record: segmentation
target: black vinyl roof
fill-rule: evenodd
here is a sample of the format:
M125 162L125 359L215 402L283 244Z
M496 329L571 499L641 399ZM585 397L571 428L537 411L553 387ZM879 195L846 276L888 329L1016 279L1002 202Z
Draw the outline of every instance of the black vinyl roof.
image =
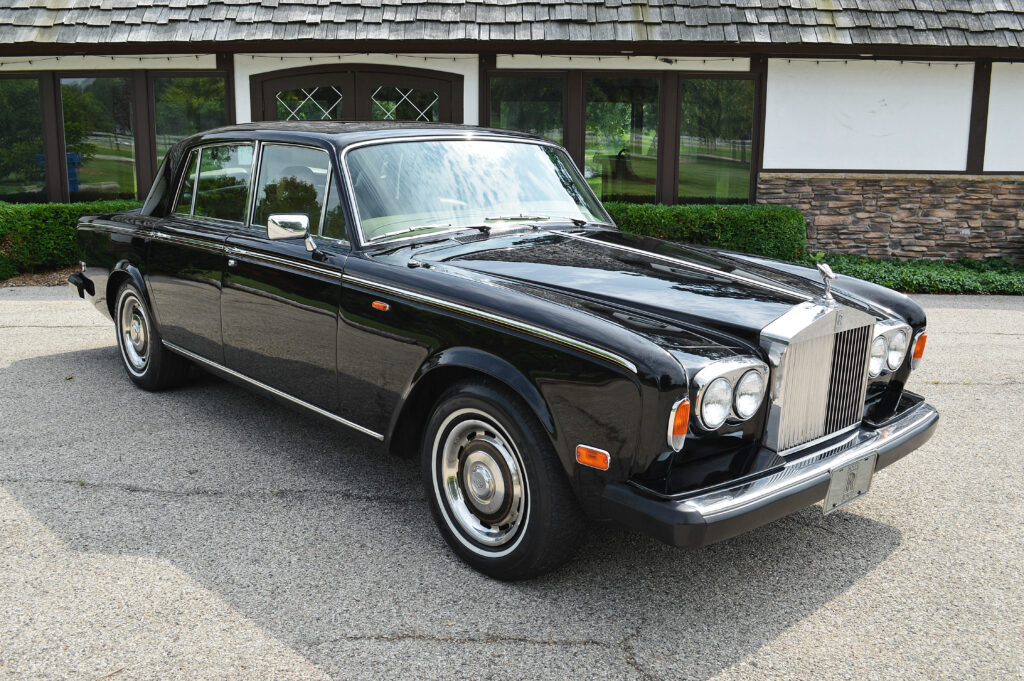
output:
M432 41L506 42L543 41L632 43L636 42L757 45L805 45L1024 48L1024 0L274 0L3 0L0 10L0 46L23 44L82 45L173 43L237 43L242 49L247 41ZM333 45L329 51L349 49Z

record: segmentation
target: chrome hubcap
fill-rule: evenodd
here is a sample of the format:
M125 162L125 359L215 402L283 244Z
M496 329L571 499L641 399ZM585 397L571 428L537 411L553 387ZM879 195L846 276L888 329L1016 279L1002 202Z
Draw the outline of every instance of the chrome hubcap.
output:
M149 331L149 322L145 309L137 298L132 293L127 293L123 299L120 318L121 344L124 357L130 368L134 373L140 373L144 371L148 363L150 354Z
M521 461L510 440L498 427L484 420L483 415L471 410L462 410L450 416L439 433L435 451L439 456L439 490L454 522L462 532L475 542L491 547L503 546L516 538L525 516L527 496Z

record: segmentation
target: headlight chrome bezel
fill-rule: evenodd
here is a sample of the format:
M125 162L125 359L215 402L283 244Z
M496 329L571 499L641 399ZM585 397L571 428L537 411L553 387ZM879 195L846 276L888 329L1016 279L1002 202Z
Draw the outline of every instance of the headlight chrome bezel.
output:
M880 377L896 372L906 364L910 349L911 327L906 323L894 320L883 320L876 322L874 335L869 349L868 366L868 375L870 380L874 380ZM871 371L872 350L880 338L884 340L885 347L881 357L881 366L878 372ZM903 344L902 351L895 364L890 361L894 342L901 334L903 338Z
M692 414L698 425L705 431L715 431L731 421L738 422L746 421L756 415L763 405L767 389L770 374L768 365L755 357L733 357L712 362L699 371L694 377L693 382L696 388L696 397ZM717 424L707 423L704 418L704 398L708 388L719 378L727 382L730 393L729 405L725 419ZM749 416L744 417L736 411L736 390L741 379L750 371L758 372L762 380L762 388L757 406Z

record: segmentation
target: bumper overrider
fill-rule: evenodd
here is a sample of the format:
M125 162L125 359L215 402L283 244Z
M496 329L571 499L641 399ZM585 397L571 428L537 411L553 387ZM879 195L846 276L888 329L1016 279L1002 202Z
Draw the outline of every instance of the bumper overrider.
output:
M872 453L877 452L875 472L893 463L925 443L932 436L939 418L938 412L916 395L904 393L903 402L912 404L882 424L863 424L839 440L805 450L762 477L684 495L662 496L632 483L612 483L606 486L602 498L602 512L608 517L671 545L682 546L701 546L724 540L773 521L823 500L830 484L830 471Z

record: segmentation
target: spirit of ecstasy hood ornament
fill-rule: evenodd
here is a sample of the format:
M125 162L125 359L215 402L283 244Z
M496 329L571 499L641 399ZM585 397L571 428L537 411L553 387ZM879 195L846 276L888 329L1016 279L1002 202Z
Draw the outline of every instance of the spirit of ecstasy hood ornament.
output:
M834 299L831 293L832 280L838 277L826 263L818 263L817 268L822 278L824 285L824 300L833 301Z

